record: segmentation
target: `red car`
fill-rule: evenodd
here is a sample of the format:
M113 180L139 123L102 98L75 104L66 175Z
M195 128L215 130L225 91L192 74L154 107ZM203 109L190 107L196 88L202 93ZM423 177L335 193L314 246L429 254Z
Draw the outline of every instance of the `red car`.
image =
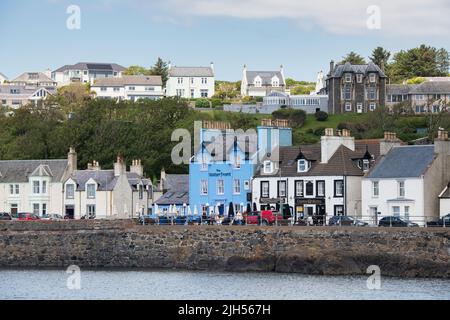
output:
M282 215L277 212L276 212L269 210L265 210L263 211L259 211L248 213L245 218L246 222L246 224L251 225L261 225L265 226L270 225L280 224L280 226L283 219Z
M22 221L31 221L40 220L39 216L35 215L37 214L29 213L18 213L18 217L17 220Z

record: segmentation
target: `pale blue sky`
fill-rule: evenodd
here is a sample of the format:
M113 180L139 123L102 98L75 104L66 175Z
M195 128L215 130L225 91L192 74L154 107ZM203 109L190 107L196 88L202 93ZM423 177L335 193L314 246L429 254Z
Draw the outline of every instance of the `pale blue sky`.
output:
M315 80L317 72L321 70L328 71L330 59L338 60L349 51L353 50L367 57L373 48L380 45L394 52L424 43L435 46L450 49L447 35L450 31L450 6L446 0L349 0L340 2L327 0L146 0L0 0L0 71L12 79L24 71L40 71L78 62L114 62L127 66L135 64L149 66L160 56L176 65L196 66L207 65L213 60L216 67L216 78L224 80L240 80L244 63L252 70L267 70L278 69L280 64L284 64L286 76L304 80ZM72 31L66 28L67 8L71 3L81 8L81 29ZM381 16L381 30L370 30L365 26L369 15L366 11L368 5L379 5Z

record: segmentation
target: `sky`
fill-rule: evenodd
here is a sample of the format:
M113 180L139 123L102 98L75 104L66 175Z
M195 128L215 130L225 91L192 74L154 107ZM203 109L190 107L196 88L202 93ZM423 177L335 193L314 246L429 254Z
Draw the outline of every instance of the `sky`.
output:
M448 38L450 31L450 1L445 0L100 0L0 0L0 72L12 79L24 72L33 71L54 70L64 65L80 62L104 62L117 63L127 67L131 65L152 66L159 56L177 66L207 66L214 61L217 80L241 80L243 64L247 65L249 70L277 70L283 64L286 77L302 80L314 81L319 71L328 72L330 60L340 61L348 52L354 51L368 58L375 47L382 46L393 53L423 44L450 49ZM73 5L79 8L80 15L70 9Z

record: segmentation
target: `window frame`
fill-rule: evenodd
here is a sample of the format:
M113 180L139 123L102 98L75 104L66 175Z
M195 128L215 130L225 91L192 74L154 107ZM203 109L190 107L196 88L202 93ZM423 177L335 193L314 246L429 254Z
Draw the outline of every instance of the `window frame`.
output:
M278 198L283 198L287 197L287 181L285 180L278 180L277 183L277 192ZM281 191L281 185L284 185L284 195L282 195L280 191Z
M295 197L298 198L304 198L305 194L304 185L304 180L296 180L294 181L295 189ZM301 187L301 194L299 191L299 187L298 189L299 184Z
M266 199L270 198L270 181L261 181L260 183L261 197L262 199ZM267 185L267 196L265 195L264 188L265 185Z
M87 199L96 199L96 187L97 187L95 183L88 183L86 186L86 195ZM92 194L91 196L91 192L92 190ZM91 187L92 189L89 188Z
M216 182L216 194L219 195L224 195L225 193L225 183L223 179L217 179Z
M344 196L345 189L344 184L344 180L340 179L338 180L334 180L334 198L343 198ZM337 187L338 183L341 183L342 187L342 194L339 194L337 193L338 189Z
M316 196L319 197L325 197L326 193L326 185L325 180L317 180L316 183ZM323 185L323 194L319 193L320 187L319 189L319 185Z

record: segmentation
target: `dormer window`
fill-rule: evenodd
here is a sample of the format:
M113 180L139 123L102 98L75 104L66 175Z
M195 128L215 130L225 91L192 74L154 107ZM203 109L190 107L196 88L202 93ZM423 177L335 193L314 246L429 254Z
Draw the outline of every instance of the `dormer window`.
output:
M345 75L345 82L350 83L352 82L352 75L348 73L346 74Z
M279 87L279 81L278 77L273 77L272 80L272 86L275 87Z
M208 169L208 165L207 160L205 156L203 156L201 160L201 170L203 171L207 171Z
M371 83L375 83L376 81L376 74L372 73L371 73L369 77Z
M366 172L369 170L370 163L369 160L365 159L362 162L362 169L365 173Z
M298 172L307 172L309 169L309 165L308 161L304 159L300 159L299 161L298 159Z
M262 86L262 82L260 77L259 76L255 78L254 82L254 86L256 87L260 87Z
M264 167L263 169L265 174L269 174L273 173L273 163L270 161L264 161Z
M238 155L236 155L235 159L235 163L234 165L236 169L240 169L241 167L241 157Z
M363 75L362 74L358 74L356 75L357 81L357 83L362 83L363 81Z

